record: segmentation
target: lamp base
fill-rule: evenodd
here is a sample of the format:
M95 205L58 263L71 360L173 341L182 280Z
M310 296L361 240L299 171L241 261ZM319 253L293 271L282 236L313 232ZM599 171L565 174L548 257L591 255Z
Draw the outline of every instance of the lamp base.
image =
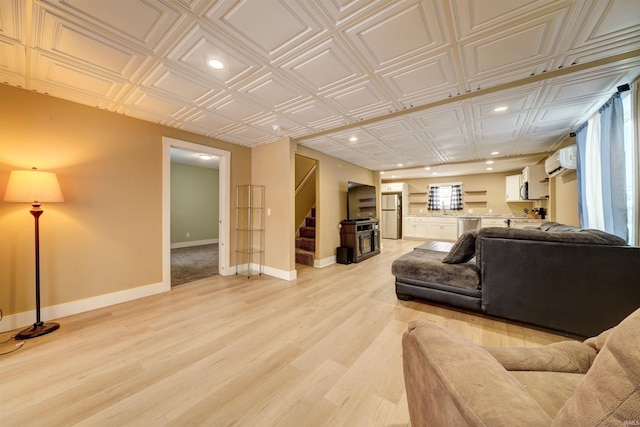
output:
M57 323L52 322L48 323L39 322L34 324L30 327L18 333L15 338L23 340L28 339L35 338L47 334L56 330L61 326Z

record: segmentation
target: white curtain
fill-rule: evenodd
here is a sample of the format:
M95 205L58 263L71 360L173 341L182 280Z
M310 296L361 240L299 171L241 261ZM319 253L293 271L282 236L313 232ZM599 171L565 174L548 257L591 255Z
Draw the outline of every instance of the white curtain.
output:
M592 228L604 230L604 214L602 208L603 204L602 197L602 176L599 139L600 131L600 113L596 113L590 121L586 141L586 160L585 169L588 173L586 183L586 189L587 223L585 228Z
M625 173L624 128L623 109L620 94L616 93L591 119L576 132L576 140L578 151L578 164L577 169L580 227L603 230L628 240L626 180Z

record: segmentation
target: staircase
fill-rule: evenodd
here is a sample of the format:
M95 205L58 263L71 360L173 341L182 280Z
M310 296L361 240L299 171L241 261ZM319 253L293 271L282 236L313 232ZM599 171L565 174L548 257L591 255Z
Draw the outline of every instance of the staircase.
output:
M314 265L315 243L315 225L316 221L315 212L315 207L311 209L310 214L306 217L304 226L301 226L298 231L298 237L296 237L295 262L301 264L312 266Z

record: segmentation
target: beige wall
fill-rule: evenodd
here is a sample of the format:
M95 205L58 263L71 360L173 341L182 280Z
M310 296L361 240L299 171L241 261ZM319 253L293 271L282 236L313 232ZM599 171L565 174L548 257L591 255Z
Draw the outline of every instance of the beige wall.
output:
M33 166L57 173L65 199L64 203L42 205L45 211L41 218L41 283L43 307L64 303L162 282L162 136L214 147L231 152L231 186L251 180L251 152L248 148L104 111L0 84L0 194L4 195L9 172L14 169L28 169ZM30 204L0 203L0 305L5 315L35 309L34 281L33 217L29 214ZM229 206L232 222L234 217Z
M336 247L340 246L339 222L346 218L347 213L347 185L349 181L378 186L377 175L371 171L305 147L297 145L297 154L318 160L317 178L316 223L316 258L322 260L336 255Z
M551 178L551 196L553 201L551 211L551 220L564 224L579 226L577 187L577 176L575 171L566 171L565 173Z
M561 223L570 225L579 226L578 203L577 176L575 170L568 170L561 174L550 178L550 201L549 206L550 220ZM576 143L575 137L569 137L564 140L560 146L562 148Z
M286 272L295 272L294 233L293 225L295 213L294 193L295 163L294 144L288 139L287 139L257 147L252 150L252 184L265 186L265 203L267 210L270 214L265 217L265 265Z
M316 164L316 160L299 155L296 155L295 168L295 187L297 188L301 183L308 173Z
M179 243L218 239L219 235L219 169L194 166L178 163L171 163L171 243Z

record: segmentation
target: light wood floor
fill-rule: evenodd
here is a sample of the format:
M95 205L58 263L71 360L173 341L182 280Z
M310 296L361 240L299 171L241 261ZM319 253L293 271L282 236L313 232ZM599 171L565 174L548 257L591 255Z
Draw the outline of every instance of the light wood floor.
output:
M559 336L500 321L420 303L396 301L390 262L422 242L384 240L382 254L358 264L346 265L337 264L320 269L300 266L298 281L288 282L266 276L253 278L218 276L178 287L166 293L58 320L62 328L52 334L27 341L19 351L0 357L0 426L163 426L408 426L409 420L402 374L401 336L410 319L426 319L454 329L475 342L486 345L535 346L566 339Z

